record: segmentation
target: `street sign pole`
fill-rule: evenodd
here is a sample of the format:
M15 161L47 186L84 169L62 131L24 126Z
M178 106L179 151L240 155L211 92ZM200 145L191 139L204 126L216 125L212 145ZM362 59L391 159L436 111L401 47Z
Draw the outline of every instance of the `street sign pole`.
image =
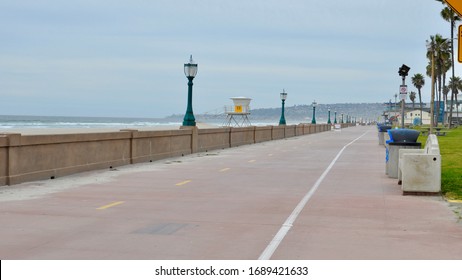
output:
M400 90L401 108L401 128L404 128L405 107L405 102L407 94L407 87L405 84L405 76L403 76L402 79L402 85L400 86Z

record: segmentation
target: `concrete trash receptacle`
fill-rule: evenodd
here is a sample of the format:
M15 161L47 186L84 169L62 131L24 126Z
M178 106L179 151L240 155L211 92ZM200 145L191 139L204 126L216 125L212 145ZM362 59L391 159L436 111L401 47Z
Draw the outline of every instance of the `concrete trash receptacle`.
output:
M402 149L420 149L421 147L421 143L402 143L392 142L388 144L388 146L389 152L387 164L388 168L387 167L388 173L388 177L393 178L398 178L398 174L399 154L399 150Z
M387 125L380 124L379 126L378 124L378 133L379 145L384 145L385 143L385 134L386 134L388 130L392 128L391 126Z
M398 178L399 151L401 149L420 149L422 144L416 142L420 132L415 130L407 129L392 129L387 131L391 139L387 141L386 160L386 174L391 178Z

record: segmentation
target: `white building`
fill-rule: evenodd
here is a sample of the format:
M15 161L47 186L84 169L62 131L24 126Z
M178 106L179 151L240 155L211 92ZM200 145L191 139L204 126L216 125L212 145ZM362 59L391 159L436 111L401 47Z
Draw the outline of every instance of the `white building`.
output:
M428 109L423 109L422 113L423 117L422 118L420 114L421 114L420 109L414 109L416 110L412 110L405 112L404 124L418 124L418 120L415 119L422 119L422 124L425 125L430 125L431 120L430 115L430 111L429 113ZM401 116L398 115L399 124L401 121Z

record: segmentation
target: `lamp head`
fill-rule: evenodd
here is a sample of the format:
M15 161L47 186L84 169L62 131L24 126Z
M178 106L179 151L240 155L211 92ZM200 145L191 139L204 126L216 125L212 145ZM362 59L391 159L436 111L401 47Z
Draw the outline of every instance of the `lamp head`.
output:
M194 78L196 75L197 74L198 64L194 63L193 59L191 54L189 63L184 64L184 72L187 78Z
M406 65L404 63L399 69L398 73L400 74L398 75L404 77L407 76L410 69L411 68Z
M287 99L287 94L283 88L283 92L281 93L280 94L280 98L283 102L284 101Z

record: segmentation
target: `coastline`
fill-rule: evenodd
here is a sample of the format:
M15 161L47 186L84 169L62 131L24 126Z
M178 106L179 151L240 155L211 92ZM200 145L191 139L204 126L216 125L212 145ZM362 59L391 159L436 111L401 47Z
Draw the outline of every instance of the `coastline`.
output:
M119 126L113 125L115 126L95 127L60 127L56 128L52 127L41 127L37 128L29 127L24 127L6 128L0 129L0 134L11 134L32 135L39 135L62 134L70 134L93 133L116 132L123 130L153 131L172 130L180 129L180 125L169 125L147 126ZM196 126L200 129L215 128L219 128L219 126L211 124L198 122Z

